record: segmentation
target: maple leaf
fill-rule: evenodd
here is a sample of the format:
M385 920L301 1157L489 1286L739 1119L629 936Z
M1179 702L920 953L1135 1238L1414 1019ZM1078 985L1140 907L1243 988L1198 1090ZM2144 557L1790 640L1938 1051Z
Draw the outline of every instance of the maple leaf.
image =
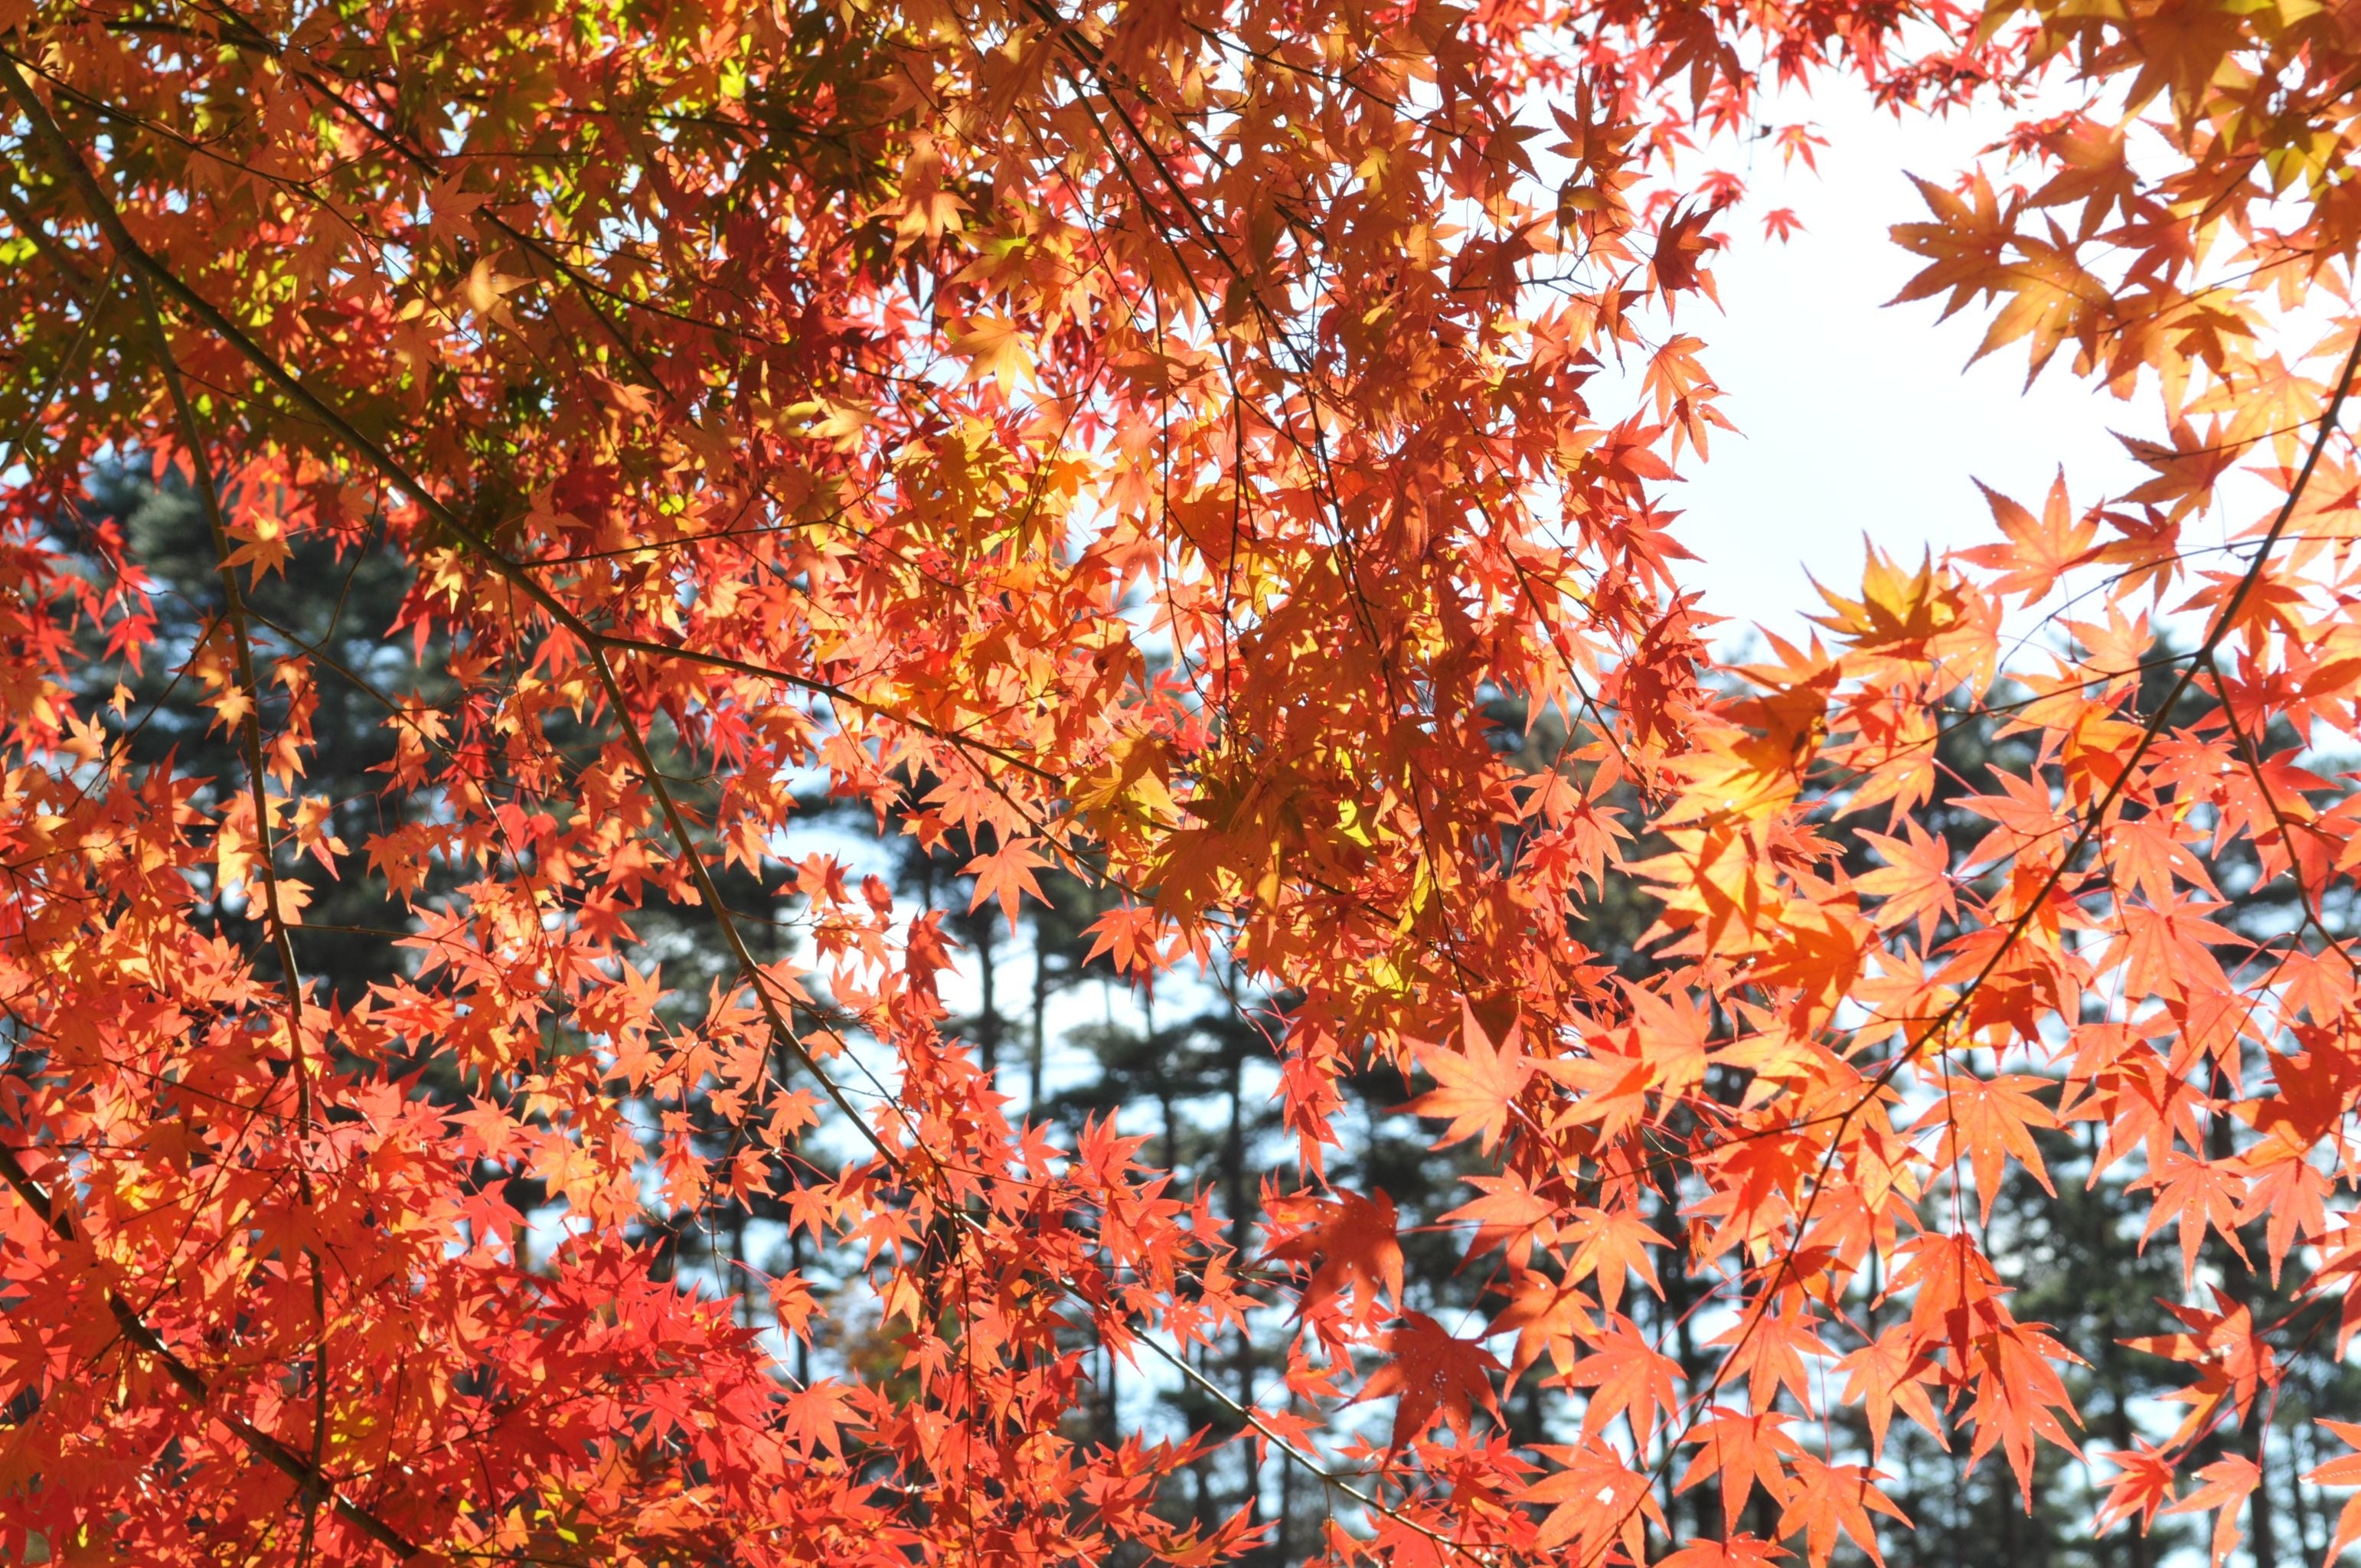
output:
M1663 1237L1648 1226L1635 1207L1604 1211L1580 1206L1558 1227L1563 1240L1575 1245L1566 1272L1568 1284L1595 1277L1600 1302L1611 1311L1620 1302L1628 1275L1637 1275L1659 1298L1664 1294L1653 1257L1653 1249L1667 1245Z
M225 526L230 538L239 542L225 559L227 566L249 568L257 580L272 574L283 575L286 563L293 557L292 546L286 534L286 524L281 519L266 514L256 514Z
M2209 1427L2214 1413L2226 1398L2237 1418L2243 1420L2259 1389L2278 1387L2281 1376L2272 1349L2257 1331L2247 1306L2233 1301L2218 1286L2213 1289L2220 1310L2213 1312L2159 1299L2159 1304L2188 1326L2185 1332L2165 1335L2140 1336L2120 1340L2124 1345L2197 1367L2201 1381L2193 1387L2176 1391L2166 1398L2193 1407L2166 1447L2181 1449Z
M2361 1492L2356 1492L2342 1508L2323 1562L2335 1564L2346 1546L2361 1539ZM2353 1453L2329 1461L2307 1473L2303 1478L2317 1485L2344 1487L2361 1487L2361 1453ZM2361 1424L2322 1419L2318 1423L2351 1448L2361 1450Z
M841 1457L844 1429L859 1426L852 1390L832 1380L820 1380L786 1394L782 1408L784 1435L807 1457L819 1451Z
M1950 290L1942 313L1948 319L1978 295L1993 293L2004 252L2015 236L2014 207L2004 213L1987 178L1979 170L1971 176L1965 199L1916 175L1910 177L1936 220L1934 224L1895 225L1891 235L1897 244L1931 262L1909 280L1891 303L1903 303Z
M1853 601L1815 582L1815 587L1834 613L1811 619L1850 639L1861 649L1905 652L1925 647L1932 638L1961 622L1966 607L1948 571L1938 572L1930 552L1915 573L1907 573L1872 544L1868 543L1860 599Z
M1633 1563L1642 1560L1645 1524L1653 1520L1662 1529L1664 1519L1649 1476L1635 1471L1613 1450L1587 1441L1576 1448L1543 1444L1541 1452L1562 1466L1523 1489L1523 1500L1551 1507L1535 1537L1535 1550L1548 1552L1573 1542L1572 1559L1579 1563L1599 1560L1609 1541L1619 1541Z
M2278 1285L2286 1257L2299 1235L2314 1238L2327 1229L2325 1201L2333 1181L2305 1157L2290 1152L2276 1159L2268 1157L2274 1145L2267 1143L2247 1157L2254 1169L2238 1219L2241 1224L2261 1218L2266 1223L2266 1245L2274 1286Z
M1123 904L1108 910L1087 928L1093 940L1084 956L1085 964L1104 954L1110 955L1117 969L1124 972L1155 972L1163 924L1152 909Z
M1721 1540L1694 1542L1660 1560L1657 1568L1761 1568L1793 1555L1776 1543L1745 1534L1731 1534Z
M2062 469L2050 488L2039 519L2019 504L1980 482L1978 486L2008 543L1978 546L1960 553L1960 559L1999 572L1990 586L1994 593L2017 595L2027 606L2046 598L2061 576L2090 555L2098 530L2097 520L2087 514L2078 516L2070 507Z
M1718 1478L1723 1507L1725 1529L1732 1531L1752 1491L1759 1485L1783 1509L1793 1497L1794 1481L1782 1461L1803 1452L1781 1429L1793 1418L1782 1412L1748 1413L1716 1405L1692 1429L1689 1439L1699 1448L1675 1488L1683 1492L1708 1478Z
M2200 1468L2197 1474L2207 1484L2180 1500L2161 1509L2167 1515L2215 1511L2216 1519L2211 1540L2212 1564L2219 1568L2235 1549L2242 1534L2237 1522L2239 1511L2262 1477L2252 1460L2234 1454Z
M1300 1315L1312 1316L1349 1284L1360 1299L1360 1311L1367 1314L1385 1295L1400 1304L1403 1273L1403 1258L1397 1233L1397 1209L1391 1198L1381 1190L1368 1197L1339 1188L1332 1200L1313 1200L1311 1203L1312 1222L1297 1234L1265 1249L1264 1257L1277 1262L1307 1263L1319 1259L1297 1305Z
M2069 338L2080 339L2087 348L2094 343L2110 295L2103 283L2081 266L2076 255L2077 244L2053 224L2048 240L2019 232L2011 239L2026 259L1999 267L1991 275L1993 287L2008 295L1972 357L1979 358L2019 338L2030 337L2028 385Z
M1402 1110L1420 1116L1449 1120L1451 1124L1433 1146L1440 1148L1481 1134L1481 1151L1488 1155L1497 1146L1513 1113L1516 1100L1534 1073L1524 1054L1521 1030L1512 1025L1495 1049L1471 1011L1466 1013L1458 1052L1421 1045L1414 1048L1420 1064L1436 1080L1439 1087L1406 1103Z
M1828 1563L1839 1534L1852 1541L1880 1568L1884 1564L1869 1515L1872 1510L1889 1516L1909 1529L1911 1520L1873 1484L1874 1471L1854 1464L1827 1464L1805 1453L1795 1456L1795 1487L1781 1514L1777 1533L1784 1539L1800 1529L1806 1535L1807 1562L1821 1565Z
M1498 1333L1514 1330L1519 1335L1510 1364L1510 1383L1547 1351L1557 1372L1563 1376L1577 1365L1577 1339L1594 1332L1593 1300L1575 1286L1554 1280L1537 1271L1519 1269L1508 1288L1509 1303L1488 1326L1488 1332Z
M1034 361L1027 335L1017 323L1008 319L986 316L972 322L966 332L954 338L954 347L971 360L965 379L995 379L1004 397L1013 395L1019 385L1031 379Z
M1925 831L1914 819L1905 822L1905 839L1899 840L1872 832L1863 832L1863 840L1874 847L1888 864L1855 879L1856 890L1884 899L1872 918L1881 930L1894 929L1915 919L1918 923L1921 943L1930 940L1938 920L1958 916L1957 894L1949 874L1950 850L1947 841Z
M1934 1365L1906 1324L1894 1324L1880 1333L1877 1339L1839 1359L1838 1367L1846 1375L1845 1400L1861 1399L1872 1432L1872 1457L1880 1457L1894 1409L1898 1405L1945 1450L1949 1445L1924 1385L1937 1376Z
M961 868L962 875L973 875L977 881L968 907L972 910L996 897L1009 923L1012 934L1016 930L1019 899L1027 894L1046 906L1048 901L1032 872L1034 868L1049 866L1052 861L1034 851L1032 839L1019 837L1007 839L992 854L976 856Z
M1938 1159L1948 1165L1965 1156L1973 1168L1982 1220L1989 1223L1992 1208L1997 1198L2006 1160L2015 1157L2048 1192L2055 1192L2031 1130L2055 1128L2055 1114L2032 1097L2033 1091L2049 1087L2047 1080L2026 1075L2001 1075L1986 1080L1962 1076L1945 1079L1943 1097L1920 1117L1917 1126L1938 1125L1942 1130Z
M1444 1223L1474 1223L1478 1228L1467 1249L1471 1256L1500 1245L1505 1248L1510 1264L1522 1268L1529 1261L1534 1244L1555 1239L1558 1207L1532 1191L1519 1174L1510 1171L1498 1177L1476 1175L1463 1179L1485 1194L1440 1216Z
M2295 1055L2269 1054L2278 1093L2270 1099L2241 1101L2232 1105L2232 1113L2274 1141L2287 1155L2301 1157L2316 1147L2331 1134L2361 1090L2361 1055L2345 1048L2342 1042L2320 1036L2309 1042L2307 1050ZM2259 1149L2249 1159L2266 1157Z
M1423 1434L1439 1415L1456 1436L1466 1438L1474 1404L1480 1403L1499 1418L1490 1376L1503 1370L1500 1363L1477 1342L1458 1339L1427 1315L1410 1310L1399 1325L1381 1335L1381 1346L1389 1359L1365 1382L1355 1402L1399 1396L1388 1448L1399 1451L1409 1439Z
M1817 1361L1829 1353L1815 1330L1819 1317L1806 1309L1791 1308L1778 1312L1758 1308L1710 1342L1733 1347L1723 1364L1722 1376L1729 1382L1744 1374L1750 1400L1759 1409L1769 1409L1781 1385L1808 1399L1810 1380L1806 1358Z
M2248 1261L2235 1230L2246 1193L2246 1180L2238 1170L2225 1164L2191 1158L2173 1150L2151 1170L2130 1183L2132 1190L2154 1189L2158 1193L2141 1234L2142 1246L2163 1225L2178 1217L2178 1237L2183 1256L2185 1277L2193 1280L2199 1249L2209 1228L2220 1234L2244 1262Z
M1609 1312L1602 1330L1589 1335L1589 1350L1566 1372L1554 1380L1564 1386L1592 1390L1583 1411L1582 1438L1586 1444L1619 1416L1628 1415L1635 1436L1643 1453L1653 1439L1659 1411L1668 1418L1678 1412L1679 1363L1665 1355L1622 1313Z
M2137 1513L2142 1535L2147 1534L2158 1511L2174 1499L2178 1469L2173 1454L2136 1441L2135 1450L2113 1452L2107 1457L2118 1473L2096 1517L2093 1533L2102 1535L2118 1522Z
M2037 1440L2046 1440L2079 1457L2079 1451L2059 1418L2074 1419L2071 1399L2054 1364L2080 1360L2035 1325L2019 1323L2000 1319L1978 1345L1979 1375L1974 1379L1970 1418L1975 1429L1970 1453L1970 1467L1996 1446L2002 1448L2029 1508L2034 1476L2034 1449Z
M1711 279L1703 271L1703 259L1721 243L1704 230L1719 211L1710 202L1668 214L1659 228L1651 267L1658 288L1665 294L1668 306L1675 294L1702 289L1711 295Z

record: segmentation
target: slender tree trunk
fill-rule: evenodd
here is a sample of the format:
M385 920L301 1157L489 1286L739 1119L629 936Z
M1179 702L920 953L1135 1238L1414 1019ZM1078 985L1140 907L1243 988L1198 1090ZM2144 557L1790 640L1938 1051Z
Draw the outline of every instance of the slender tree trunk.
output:
M1228 1239L1235 1253L1244 1257L1248 1244L1249 1201L1246 1190L1243 1126L1242 1080L1243 1051L1235 1042L1228 1048L1224 1088L1229 1102L1229 1115L1223 1146L1222 1172L1225 1205L1228 1211Z
M800 1387L808 1387L811 1380L810 1348L807 1338L799 1335L795 1340L796 1377ZM801 1229L790 1229L790 1265L800 1277L806 1264L805 1237Z
M2255 1568L2276 1568L2277 1555L2274 1505L2270 1495L2271 1465L2268 1457L2269 1430L2268 1399L2258 1393L2252 1407L2246 1425L2251 1428L2250 1454L2258 1470L2257 1483L2249 1498L2250 1547Z
M1243 1127L1243 1046L1234 1041L1227 1047L1226 1088L1229 1102L1229 1114L1223 1152L1224 1202L1229 1211L1228 1238L1236 1255L1245 1256L1249 1237ZM1249 1337L1241 1330L1234 1338L1233 1362L1236 1398L1242 1407L1252 1409L1254 1360ZM1260 1518L1259 1474L1249 1447L1242 1446L1239 1453L1247 1458L1245 1466L1246 1501L1251 1519Z
M2308 1424L2297 1423L2290 1433L2290 1442L2295 1445L2293 1479L2290 1486L2296 1534L2296 1545L2306 1563L2324 1553L2325 1542L2317 1538L2310 1497L2301 1477L2313 1467L2315 1463Z
M1296 1465L1289 1462L1280 1467L1279 1510L1273 1538L1273 1561L1283 1565L1292 1561L1290 1534L1294 1498Z
M989 915L976 923L981 1008L976 1031L984 1075L996 1082L1001 1022L996 1007L997 929Z
M1027 1116L1038 1118L1042 1102L1046 1025L1046 1004L1049 993L1045 938L1040 923L1036 921L1034 932L1034 960L1027 1069L1028 1096L1027 1105Z

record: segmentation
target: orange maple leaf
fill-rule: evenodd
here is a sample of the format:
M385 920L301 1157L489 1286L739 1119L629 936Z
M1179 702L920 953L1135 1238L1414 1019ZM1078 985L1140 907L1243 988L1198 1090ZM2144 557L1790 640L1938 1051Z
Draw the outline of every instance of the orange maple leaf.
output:
M1608 1212L1578 1205L1570 1218L1559 1227L1563 1239L1576 1248L1566 1271L1570 1283L1594 1277L1601 1303L1611 1310L1618 1305L1628 1276L1635 1274L1661 1299L1663 1290L1652 1255L1653 1249L1670 1244L1646 1224L1637 1208L1623 1207Z
M2207 1485L2161 1510L2167 1516L2215 1510L2215 1521L2211 1541L2212 1568L2220 1568L2243 1535L2237 1520L2246 1499L2260 1481L2260 1471L2252 1460L2233 1454L2201 1468L2197 1474Z
M2055 1191L2031 1130L2055 1128L2057 1117L2031 1093L2050 1087L2048 1080L2028 1075L2003 1075L1986 1080L1960 1075L1945 1080L1944 1093L1921 1117L1916 1126L1938 1125L1943 1129L1937 1157L1947 1165L1965 1156L1973 1168L1982 1219L1988 1223L2008 1158L2014 1156L2048 1192Z
M1794 1459L1796 1484L1776 1527L1783 1539L1800 1530L1806 1534L1807 1562L1824 1565L1830 1560L1839 1533L1852 1541L1880 1568L1884 1566L1869 1512L1881 1512L1910 1527L1909 1518L1872 1483L1876 1472L1856 1464L1828 1464L1802 1453Z
M2061 469L2048 494L2039 519L2023 506L1978 481L1978 486L2008 543L1978 546L1960 553L1959 559L2002 573L1989 585L1994 593L2020 595L2022 603L2032 604L2046 597L2061 576L2090 554L2099 527L2095 517L2076 514L2070 505Z
M1891 930L1916 920L1922 945L1931 938L1938 920L1958 917L1957 893L1950 877L1950 849L1946 840L1926 831L1915 819L1905 819L1905 841L1865 830L1861 836L1888 863L1854 879L1856 891L1883 899L1872 918L1881 931Z
M1403 1110L1423 1117L1450 1120L1451 1124L1433 1146L1441 1148L1481 1134L1481 1150L1488 1155L1497 1146L1515 1109L1515 1100L1533 1076L1533 1067L1524 1054L1521 1028L1512 1025L1496 1050L1492 1046L1470 1009L1465 1013L1459 1052L1418 1043L1413 1048L1418 1060L1439 1086L1406 1104Z
M1872 1458L1881 1455L1893 1410L1898 1405L1946 1451L1949 1445L1924 1385L1937 1376L1933 1361L1916 1344L1909 1325L1897 1324L1888 1327L1875 1341L1842 1357L1837 1365L1847 1376L1842 1397L1848 1401L1862 1399L1871 1431Z
M2345 1487L2361 1487L2361 1452L2326 1462L2307 1473L2304 1478L2317 1485ZM2324 1561L2334 1565L2348 1544L2361 1538L2361 1492L2347 1499L2341 1510ZM2351 1448L2361 1449L2361 1424L2323 1419L2318 1422Z
M1555 1238L1558 1204L1533 1192L1517 1172L1510 1170L1498 1176L1472 1175L1462 1179L1485 1194L1441 1215L1444 1223L1474 1223L1477 1229L1466 1250L1471 1257L1497 1245L1504 1247L1512 1266L1524 1267L1537 1241L1545 1245Z
M2247 1306L2233 1301L2217 1285L2213 1290L2221 1310L2213 1312L2160 1299L2159 1304L2188 1326L2187 1332L2122 1339L2123 1345L2197 1367L2200 1382L2165 1397L2171 1401L2190 1403L2193 1408L2166 1445L2175 1450L2194 1440L2210 1425L2214 1413L2227 1398L2238 1419L2243 1420L2259 1389L2278 1387L2281 1376L2272 1349L2257 1332Z
M1656 1568L1761 1568L1793 1555L1777 1544L1751 1535L1738 1534L1718 1541L1695 1542L1661 1560Z
M1488 1332L1498 1333L1514 1330L1519 1336L1511 1359L1510 1382L1547 1351L1560 1375L1570 1371L1577 1363L1576 1338L1593 1332L1592 1299L1575 1286L1560 1283L1539 1272L1520 1269L1508 1288L1510 1303L1488 1326Z
M1781 1429L1793 1418L1782 1412L1750 1413L1718 1406L1696 1424L1689 1437L1699 1448L1675 1489L1683 1492L1708 1478L1718 1478L1723 1505L1725 1530L1733 1530L1753 1488L1759 1484L1783 1509L1791 1500L1795 1483L1781 1461L1803 1452Z
M976 856L961 868L961 874L977 878L969 907L972 911L995 896L1003 908L1013 934L1016 929L1019 898L1027 894L1046 905L1049 902L1032 873L1033 868L1049 866L1053 862L1033 851L1033 839L1014 836L991 854Z

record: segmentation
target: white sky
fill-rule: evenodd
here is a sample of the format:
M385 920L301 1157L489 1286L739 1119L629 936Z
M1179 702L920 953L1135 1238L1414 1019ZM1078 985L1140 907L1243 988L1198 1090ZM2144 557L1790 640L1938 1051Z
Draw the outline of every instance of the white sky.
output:
M2037 509L2061 462L2077 504L2127 487L2136 469L2109 429L2137 430L2147 409L2089 389L2068 374L2069 349L2028 393L2022 341L1969 367L1990 316L1973 304L1938 327L1939 299L1886 307L1919 265L1889 238L1889 225L1927 215L1905 170L1946 185L2008 126L2009 116L1896 122L1859 93L1831 90L1784 117L1815 119L1831 146L1819 150L1817 176L1798 163L1785 173L1767 141L1746 168L1750 201L1724 223L1733 243L1714 263L1723 312L1686 300L1677 326L1705 339L1704 364L1727 394L1722 408L1740 433L1717 433L1710 459L1674 493L1685 513L1674 534L1702 560L1686 568L1710 609L1737 622L1720 629L1724 647L1752 621L1793 637L1808 629L1800 616L1819 607L1805 568L1834 588L1858 585L1864 532L1889 553L1917 554L1999 539L1974 477ZM1782 246L1763 238L1760 213L1791 206L1806 228Z

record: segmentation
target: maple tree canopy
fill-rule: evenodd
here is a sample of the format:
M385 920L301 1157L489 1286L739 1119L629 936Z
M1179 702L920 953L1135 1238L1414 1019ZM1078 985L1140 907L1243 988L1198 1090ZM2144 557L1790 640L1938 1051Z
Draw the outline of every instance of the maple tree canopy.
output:
M1324 1513L1290 1555L1422 1564L1828 1562L1901 1527L1882 1455L1910 1429L2008 1474L2028 1505L2045 1453L2082 1453L2106 1479L2101 1530L2208 1513L2217 1563L2266 1525L2282 1380L2361 1328L2359 795L2338 762L2361 720L2361 464L2341 418L2361 346L2361 6L2171 0L0 0L0 1558L100 1563L1212 1563L1278 1550L1269 1512L1191 1509L1174 1481L1224 1445ZM1763 137L1808 159L1815 136L1760 117L1841 77L1903 115L1959 109L2014 128L1978 169L1926 170L1899 317L1986 319L1983 347L2114 398L2144 478L2125 495L1991 496L1992 542L1916 567L1872 554L1807 639L1721 667L1683 577L1674 479L1708 456L1716 249L1755 213L1722 156ZM1088 890L1087 962L1141 999L1228 985L1268 1073L1284 1146L1216 1193L1114 1112L1052 1118L956 1025L984 943L1058 902ZM2022 1315L1992 1207L2066 1128L2185 1289L2117 1336L2179 1380L2166 1424L2088 1432L2067 1378L2100 1344ZM1335 1166L1375 1071L1474 1183L1443 1220L1466 1308L1405 1260L1409 1212ZM682 1272L647 1215L762 1212L800 1262ZM192 507L187 560L87 499L102 467ZM1183 1431L1093 1417L1117 1374L1219 1414ZM362 888L397 956L351 985L327 957L368 925L321 913ZM2308 1487L2361 1485L2361 1427L2326 1423ZM2021 762L1969 777L1942 748L1973 730ZM359 793L319 785L355 731L377 746ZM906 848L948 866L918 897L877 871ZM1250 1339L1272 1360L1258 1386L1220 1359Z

